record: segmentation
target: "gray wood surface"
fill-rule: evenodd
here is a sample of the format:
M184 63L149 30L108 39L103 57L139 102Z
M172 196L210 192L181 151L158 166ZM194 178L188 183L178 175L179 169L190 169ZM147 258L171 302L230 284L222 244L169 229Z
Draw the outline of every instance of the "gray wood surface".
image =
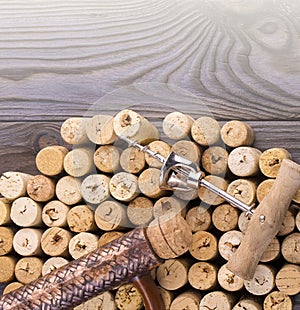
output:
M166 112L179 110L197 117L208 112L221 122L232 119L246 120L255 129L256 135L255 145L263 150L272 147L285 147L291 152L295 161L300 162L300 8L298 0L210 0L128 0L48 1L44 0L30 1L0 1L0 173L9 170L18 170L35 174L34 157L39 147L56 142L62 143L59 134L59 126L67 117L92 115L99 112L113 114L125 107L134 107L159 125ZM299 309L299 297L293 309Z
M219 117L265 120L299 120L299 73L300 67L299 30L299 6L297 0L234 1L216 0L208 1L200 0L110 1L106 0L94 1L54 1L48 2L39 0L32 3L23 1L1 1L0 32L0 66L1 104L0 113L2 121L53 119L63 119L67 115L81 114L104 95L123 86L135 83L154 82L173 84L202 97Z

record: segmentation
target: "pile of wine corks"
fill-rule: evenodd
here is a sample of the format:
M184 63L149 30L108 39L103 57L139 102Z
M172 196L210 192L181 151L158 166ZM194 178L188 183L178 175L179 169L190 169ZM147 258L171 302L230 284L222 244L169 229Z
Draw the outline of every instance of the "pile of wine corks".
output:
M147 226L150 221L165 214L172 216L179 213L184 216L193 232L193 243L188 253L176 259L168 259L152 273L163 298L166 309L176 310L187 309L250 309L292 309L292 298L300 292L300 189L294 198L280 231L263 255L252 281L245 281L230 272L224 265L240 244L250 219L244 214L204 188L188 192L162 190L159 186L161 162L126 144L119 137L124 136L148 146L150 150L165 157L172 151L198 164L205 173L206 179L250 206L258 205L271 188L283 158L291 158L291 154L283 148L259 150L253 146L255 138L254 130L244 122L234 120L222 124L209 116L203 116L196 119L189 115L178 112L169 113L161 122L161 126L157 128L146 118L132 110L123 110L114 116L104 115L67 119L61 126L61 136L70 147L48 146L40 150L36 157L36 165L41 174L33 176L19 172L7 172L2 175L0 181L0 234L0 282L8 283L5 293L25 284L111 241L137 226ZM120 309L137 310L143 308L143 301L140 294L131 283L84 303L74 309Z

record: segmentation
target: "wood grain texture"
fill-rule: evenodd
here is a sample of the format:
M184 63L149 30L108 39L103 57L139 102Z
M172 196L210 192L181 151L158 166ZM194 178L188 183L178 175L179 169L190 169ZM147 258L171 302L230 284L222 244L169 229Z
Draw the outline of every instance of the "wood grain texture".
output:
M0 120L39 120L43 119L62 120L68 115L80 115L104 95L123 86L139 83L159 82L177 86L189 91L206 101L212 112L231 118L238 111L239 119L300 119L299 99L300 39L299 5L296 0L243 1L207 0L196 1L156 0L151 2L143 0L87 1L82 4L80 0L48 3L42 0L32 2L22 1L1 1L0 34L0 73L1 97Z

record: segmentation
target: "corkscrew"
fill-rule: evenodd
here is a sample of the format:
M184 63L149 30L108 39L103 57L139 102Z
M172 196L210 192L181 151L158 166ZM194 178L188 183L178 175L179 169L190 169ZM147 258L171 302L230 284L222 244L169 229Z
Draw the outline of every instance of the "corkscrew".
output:
M279 231L290 203L300 186L300 165L288 159L283 160L279 171L273 186L270 191L261 202L258 207L254 209L254 206L249 206L240 201L204 179L205 174L199 168L196 164L172 152L166 158L144 146L126 137L119 137L127 142L129 146L134 147L146 153L160 161L163 165L161 169L160 178L160 186L164 189L185 191L194 189L195 190L202 186L225 199L228 202L235 207L246 212L246 215L251 215L251 219L243 240L234 254L229 260L226 267L235 274L246 280L251 280L254 275L256 267L264 251Z
M192 234L188 225L179 214L170 219L168 216L156 219L148 228L136 228L123 236L72 262L10 293L0 296L0 310L11 310L68 309L107 290L110 290L128 282L134 282L144 297L146 310L163 310L164 306L152 280L147 274L152 269L162 263L164 259L175 258L187 252L192 242ZM197 165L173 153L166 158L133 141L126 138L130 145L139 149L159 160L163 165L160 178L162 188L187 191L203 186L225 199L242 210L253 214L242 242L227 264L229 270L245 279L251 279L262 254L279 230L290 203L300 185L300 166L294 162L287 159L283 160L274 184L270 191L255 210L239 201L236 203L235 199L204 179L204 173L200 171Z
M146 146L144 146L126 137L121 136L120 138L128 143L129 146L134 147L156 159L163 164L160 175L160 188L167 190L177 190L184 191L197 190L201 185L224 199L232 205L242 211L246 212L246 215L252 215L254 212L254 205L250 206L247 205L221 189L204 179L205 173L199 169L198 165L184 158L173 152L170 152L166 158L160 154L151 150Z

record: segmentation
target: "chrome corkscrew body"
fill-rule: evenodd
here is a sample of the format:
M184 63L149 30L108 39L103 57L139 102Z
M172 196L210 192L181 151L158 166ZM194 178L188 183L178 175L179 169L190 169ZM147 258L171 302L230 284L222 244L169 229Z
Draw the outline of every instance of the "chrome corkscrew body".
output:
M173 152L170 152L168 156L164 157L160 154L149 149L148 146L144 146L128 138L122 136L121 139L127 142L129 146L134 147L156 159L163 164L160 175L160 188L167 190L175 190L188 191L193 189L197 189L202 186L224 199L233 206L241 210L246 212L246 215L251 215L254 213L253 206L249 206L229 194L211 183L204 179L205 173L201 171L197 164L192 162L185 158L180 156Z

